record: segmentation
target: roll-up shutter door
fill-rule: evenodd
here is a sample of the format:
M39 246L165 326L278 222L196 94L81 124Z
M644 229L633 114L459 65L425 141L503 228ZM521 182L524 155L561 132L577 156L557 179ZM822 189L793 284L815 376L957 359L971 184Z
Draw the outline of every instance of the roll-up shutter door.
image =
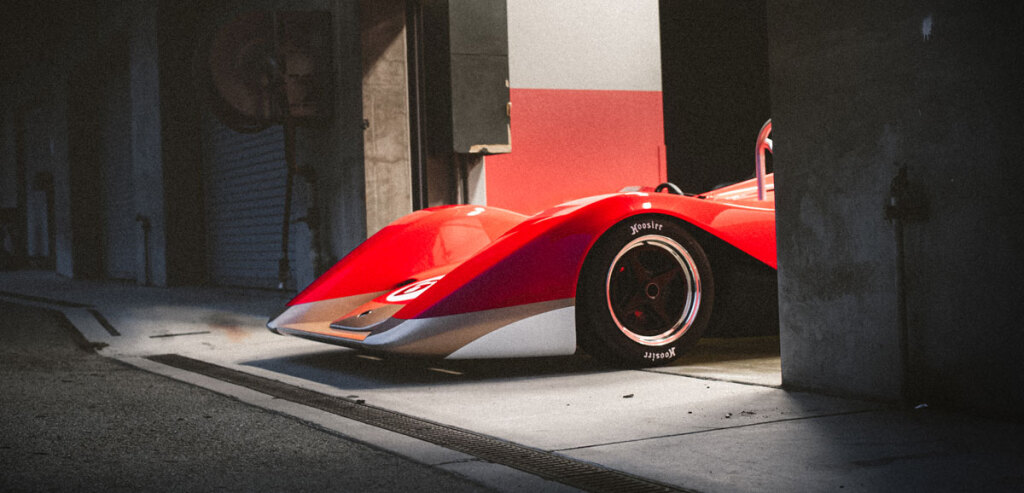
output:
M282 228L287 172L284 151L284 135L281 126L273 126L258 133L239 134L211 118L208 126L207 152L205 167L205 204L208 238L208 270L210 281L220 285L267 288L276 288L278 284L278 265L281 254Z

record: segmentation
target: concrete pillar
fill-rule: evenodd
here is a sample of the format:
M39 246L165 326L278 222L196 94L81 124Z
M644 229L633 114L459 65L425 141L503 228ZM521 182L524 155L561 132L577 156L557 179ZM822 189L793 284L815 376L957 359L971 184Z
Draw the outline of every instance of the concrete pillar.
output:
M136 279L139 284L167 285L167 257L166 220L164 196L164 170L162 157L160 76L158 63L159 53L157 42L157 0L132 3L133 15L130 24L129 49L131 144L134 192L137 211L137 232Z
M463 154L459 156L464 169L461 174L464 176L464 189L461 195L464 199L465 203L476 205L487 205L486 172L486 160L487 156L474 154Z
M784 384L873 398L946 403L1007 413L1024 413L1024 360L1017 354L1024 343L1020 324L1024 262L1019 254L1024 243L1024 201L1018 189L1024 178L1019 159L1022 153L1022 66L1018 63L1024 13L1020 8L970 6L950 1L917 1L897 5L886 2L838 4L799 0L773 0L768 3L778 220L780 315Z
M59 274L70 277L75 271L73 251L75 244L72 232L70 192L73 184L70 180L68 149L68 124L66 116L68 104L66 91L55 91L54 98L50 102L50 116L51 126L47 144L54 168L53 177L53 226L55 230L53 236L54 244L50 247L54 249L55 271Z
M405 22L406 10L404 1L384 2L369 0L362 0L360 4L360 24L362 55L362 87L363 115L366 127L364 131L364 149L367 225L367 233L371 235L394 220L412 211L412 187L409 124L409 108Z

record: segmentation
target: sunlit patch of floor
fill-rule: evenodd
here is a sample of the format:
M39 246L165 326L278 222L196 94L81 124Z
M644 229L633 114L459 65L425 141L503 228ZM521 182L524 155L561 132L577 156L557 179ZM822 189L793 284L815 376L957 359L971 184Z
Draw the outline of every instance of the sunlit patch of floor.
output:
M650 369L657 372L777 387L782 385L779 337L720 338L705 338L672 364Z

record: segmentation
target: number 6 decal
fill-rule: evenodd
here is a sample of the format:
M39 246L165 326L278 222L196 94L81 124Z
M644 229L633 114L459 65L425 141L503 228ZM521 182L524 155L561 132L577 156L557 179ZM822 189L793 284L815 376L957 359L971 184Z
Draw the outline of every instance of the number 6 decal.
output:
M406 302L416 298L445 276L439 276L420 281L414 283L403 287L393 292L386 297L386 301L393 303Z

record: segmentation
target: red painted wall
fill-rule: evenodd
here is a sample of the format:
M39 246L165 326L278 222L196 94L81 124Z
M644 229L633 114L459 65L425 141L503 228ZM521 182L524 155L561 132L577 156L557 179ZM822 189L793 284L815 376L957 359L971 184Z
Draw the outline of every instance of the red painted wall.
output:
M655 185L666 180L662 96L661 91L518 89L511 90L512 113L511 117L512 153L486 157L487 204L530 214L565 201L585 196L613 192L632 185Z

